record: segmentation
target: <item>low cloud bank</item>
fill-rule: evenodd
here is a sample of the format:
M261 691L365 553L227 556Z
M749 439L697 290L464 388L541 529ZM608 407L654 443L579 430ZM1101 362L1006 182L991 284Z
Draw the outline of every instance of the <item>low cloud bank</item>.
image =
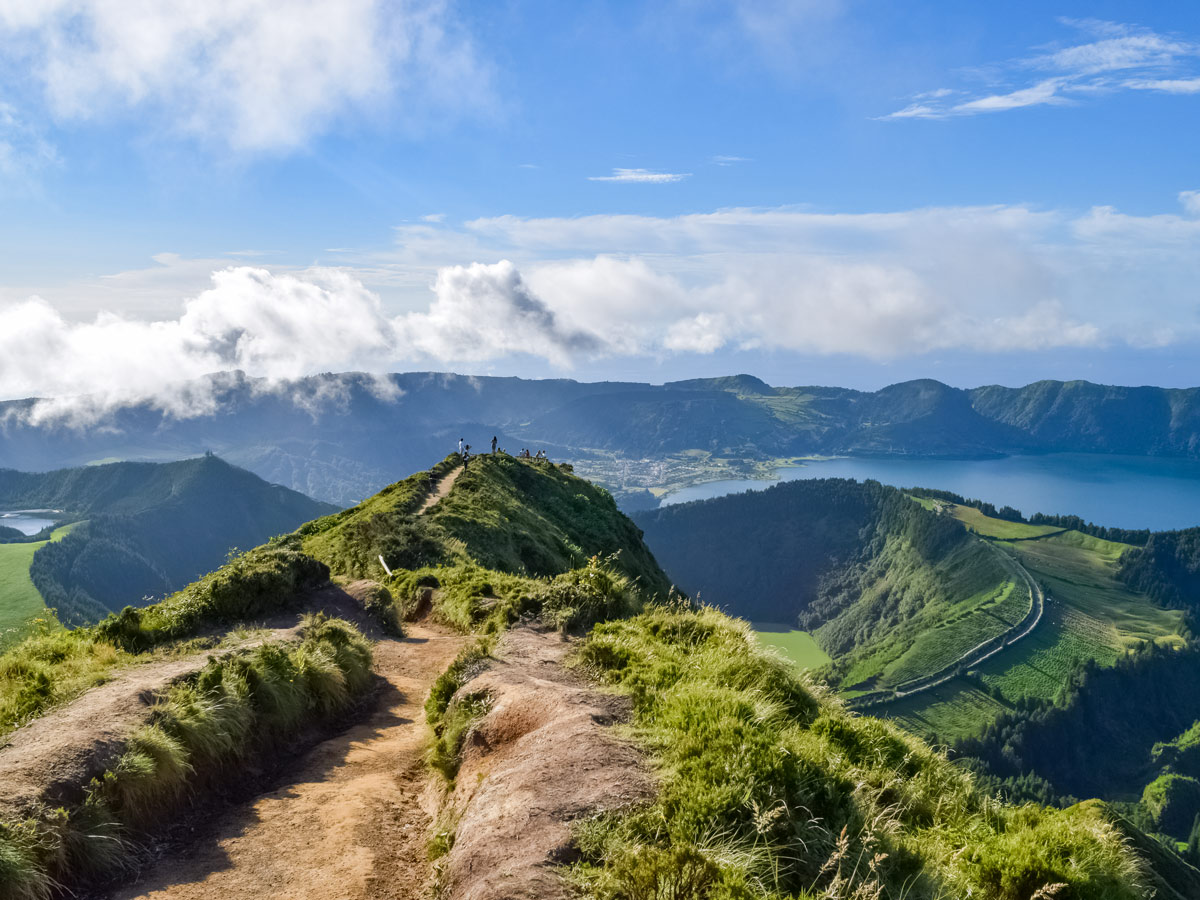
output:
M316 268L297 272L236 265L213 272L211 286L185 301L178 316L149 319L105 313L79 323L38 297L0 307L0 398L48 397L27 415L94 420L103 410L147 400L176 417L211 413L215 399L196 378L236 369L275 385L320 372L476 367L490 361L537 358L561 373L577 364L618 357L665 360L674 355L746 350L818 356L839 354L882 363L946 351L993 354L1120 346L1151 348L1192 341L1200 334L1195 285L1200 282L1200 223L1192 190L1179 195L1182 214L1135 217L1102 206L1074 216L1019 207L946 208L882 214L841 215L792 210L729 210L681 217L597 216L569 219L492 218L462 224L423 223L398 231L398 249L387 257L361 260L361 268ZM388 308L367 281L401 293L408 310ZM472 258L502 261L456 265L450 261Z

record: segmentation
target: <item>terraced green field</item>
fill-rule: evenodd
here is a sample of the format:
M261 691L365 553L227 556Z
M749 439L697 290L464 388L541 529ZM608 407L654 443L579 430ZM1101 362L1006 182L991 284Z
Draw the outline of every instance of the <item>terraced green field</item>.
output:
M891 703L884 707L872 708L869 712L895 719L912 732L947 740L978 733L984 723L991 721L1009 708L1005 703L993 698L964 678L956 678L926 692Z
M1109 666L1141 640L1180 647L1183 616L1179 611L1161 609L1114 578L1116 562L1128 546L1046 526L1029 526L986 517L973 508L955 507L954 514L982 535L991 535L996 545L1019 560L1044 588L1047 596L1045 617L1033 633L981 665L976 674L995 697L979 689L970 679L955 679L935 689L874 710L898 718L915 730L947 739L976 735L1008 704L1022 697L1054 698L1074 667L1090 659Z
M890 545L879 558L887 563L881 577L863 592L861 602L877 610L911 605L920 611L856 647L844 661L846 665L840 683L843 688L859 691L893 687L948 666L970 649L1006 631L1030 609L1028 591L1017 584L1003 558L976 540L961 546L936 566L930 566L905 545ZM824 625L817 632L818 639L828 647Z
M883 683L898 684L937 671L951 664L966 651L1007 630L1022 620L1029 611L1029 592L1013 581L1006 581L993 590L979 594L956 607L953 615L919 636L908 651L885 670Z
M40 594L29 577L29 570L34 553L47 541L27 543L0 544L0 649L17 642L27 633L32 622L36 619L54 620L53 614L47 609ZM74 526L68 524L52 532L51 540L58 540Z
M831 659L808 632L797 630L785 624L756 622L752 624L761 642L779 650L800 668L817 668L829 663Z
M982 536L1007 540L1027 540L1063 531L1060 527L1044 525L1032 525L989 517L973 507L950 504L953 515L974 531Z

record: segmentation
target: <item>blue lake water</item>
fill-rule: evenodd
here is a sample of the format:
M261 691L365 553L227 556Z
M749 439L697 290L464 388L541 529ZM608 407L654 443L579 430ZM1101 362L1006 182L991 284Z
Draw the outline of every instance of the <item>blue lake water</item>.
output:
M54 524L56 520L46 517L47 514L54 514L57 510L20 510L16 511L0 511L0 526L17 529L26 535L34 535L46 527Z
M1052 454L975 460L841 458L778 470L780 481L835 477L876 480L899 487L920 486L948 490L964 496L1016 507L1028 516L1036 512L1074 514L1101 525L1166 530L1200 525L1200 461L1082 454ZM696 485L667 496L662 505L709 498L752 489L765 489L778 481L732 480Z

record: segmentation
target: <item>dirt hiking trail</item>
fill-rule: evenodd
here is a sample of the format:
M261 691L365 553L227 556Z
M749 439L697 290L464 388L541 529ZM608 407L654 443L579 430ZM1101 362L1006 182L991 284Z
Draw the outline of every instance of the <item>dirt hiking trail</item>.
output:
M461 466L456 468L442 478L437 484L433 492L426 499L419 510L419 514L425 512L442 499L448 495L455 482L465 470L465 466Z
M330 583L298 597L292 608L247 627L264 629L243 640L231 642L224 647L134 664L115 670L108 681L51 710L0 739L0 817L18 820L40 802L53 806L81 801L84 785L111 765L124 750L128 737L148 719L157 696L174 682L196 673L211 660L270 641L294 641L301 637L300 617L307 612L320 611L352 621L371 638L381 636L377 624L362 610L361 594L372 582L356 582L345 587Z
M429 624L411 624L406 638L381 640L375 647L375 671L385 680L378 701L369 718L313 748L294 764L274 789L224 813L189 846L170 852L133 886L111 895L122 900L214 900L226 898L278 898L282 900L387 900L427 898L429 865L425 851L431 820L422 803L430 775L422 760L426 737L423 704L433 680L450 664L468 638Z

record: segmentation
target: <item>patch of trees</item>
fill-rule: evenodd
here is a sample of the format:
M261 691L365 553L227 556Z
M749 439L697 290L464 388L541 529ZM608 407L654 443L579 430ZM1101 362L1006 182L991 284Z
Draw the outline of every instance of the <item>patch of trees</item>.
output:
M29 574L46 602L66 625L88 624L128 605L141 606L149 599L175 591L224 563L231 548L254 548L273 536L286 532L332 508L264 481L215 457L209 456L167 464L121 464L40 474L0 470L0 493L70 510L75 516L87 518L60 540L44 545L34 555Z
M1176 531L1158 532L1150 535L1144 547L1124 553L1119 562L1118 577L1133 588L1144 592L1157 602L1171 608L1200 609L1200 527Z
M1073 515L1050 515L1042 513L1036 513L1027 520L1031 525L1047 525L1076 531L1105 540L1141 546L1147 543L1151 535L1150 529L1125 529L1113 527L1100 526Z
M858 583L868 563L881 553L889 538L900 538L925 560L937 561L969 537L960 522L924 509L900 491L873 481L858 482L846 479L817 479L788 482L760 491L671 506L634 516L647 542L664 569L683 590L752 620L797 623L803 615L806 628L834 615L856 596Z
M1125 529L1098 525L1075 515L1065 515L1036 513L1026 519L1019 510L1007 505L998 508L989 502L963 496L949 491L926 488L911 488L906 491L912 495L972 507L993 518L1033 525L1045 525L1076 531L1105 540L1143 546L1151 535L1150 529Z
M164 556L161 535L149 534L134 520L123 517L98 517L79 526L58 541L49 543L35 552L30 568L30 577L48 606L55 609L60 620L71 628L92 623L127 605L142 605L144 598L165 594L187 582L174 580L155 559Z
M1089 662L1075 671L1057 701L1026 701L988 726L981 737L959 741L953 748L956 754L982 760L992 774L1001 779L1018 779L1030 772L1047 781L1060 796L1097 797L1140 793L1158 770L1152 752L1156 743L1173 740L1200 718L1200 650L1192 647L1179 651L1147 644L1106 669Z

